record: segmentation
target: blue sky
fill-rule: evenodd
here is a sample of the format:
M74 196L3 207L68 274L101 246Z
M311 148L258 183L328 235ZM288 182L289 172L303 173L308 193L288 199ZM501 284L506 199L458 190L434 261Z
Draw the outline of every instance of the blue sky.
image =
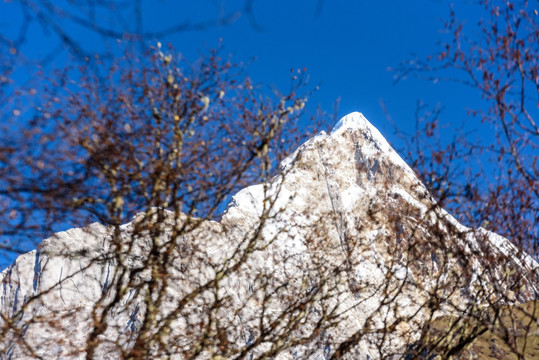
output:
M259 27L254 26L251 18L245 15L231 24L212 27L202 31L189 31L153 40L172 44L176 50L189 59L195 59L202 50L217 47L219 39L223 39L224 51L233 55L235 60L248 62L252 59L257 58L249 67L248 74L258 83L285 88L289 84L289 68L306 68L311 77L311 86L320 85L320 90L313 95L310 102L312 108L318 104L331 112L336 100L340 98L339 117L354 111L361 111L391 141L396 141L393 129L388 123L379 102L384 102L397 126L404 131L412 129L416 104L419 99L431 105L442 103L445 108L443 119L449 122L461 122L467 107L477 107L477 96L470 90L463 87L445 83L434 84L410 78L394 86L395 72L387 70L414 55L422 57L436 52L438 41L446 36L443 32L443 20L447 19L452 2L446 0L419 0L409 1L395 0L373 1L327 0L320 2L313 0L288 1L284 0L254 1L252 14ZM158 30L179 22L195 22L216 17L241 7L245 0L151 1L142 1L144 30ZM42 32L36 23L30 27L26 53L39 58L57 46L57 39ZM15 2L0 5L4 10L0 22L3 31L10 30L16 33L22 14ZM68 26L69 31L89 51L106 46L97 38L75 26ZM480 19L478 9L465 0L453 2L457 14L465 16L471 24ZM131 27L133 22L127 13L123 18L124 24L118 24L118 19L110 26ZM56 57L55 64L61 64L61 57ZM55 2L59 7L64 1Z
M385 103L392 118L402 130L412 129L416 103L420 99L432 105L439 102L445 105L444 119L461 119L467 107L473 107L473 92L463 87L445 83L434 84L412 79L394 85L395 72L387 70L414 55L425 56L436 52L438 40L446 36L441 30L450 10L450 2L443 0L420 0L408 1L396 0L370 1L326 0L318 14L316 1L297 1L273 0L255 2L253 13L262 30L254 29L248 18L243 18L231 25L214 28L206 31L184 33L165 39L187 56L194 56L198 48L216 46L218 38L222 38L226 50L235 55L236 60L258 59L249 68L250 75L259 83L286 86L290 67L307 69L313 85L320 84L320 90L311 97L311 105L321 104L324 109L331 110L336 100L340 98L339 117L353 111L360 111L391 140L396 141L393 129L388 123L380 105L380 99ZM191 5L189 10L179 4L176 12L172 11L165 16L156 6L149 18L171 22L185 11L196 13L202 10ZM474 21L476 9L465 1L455 4L455 9Z

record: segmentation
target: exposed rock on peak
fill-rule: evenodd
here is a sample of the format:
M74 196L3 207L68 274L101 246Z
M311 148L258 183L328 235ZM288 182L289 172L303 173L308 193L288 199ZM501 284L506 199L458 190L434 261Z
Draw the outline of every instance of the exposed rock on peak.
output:
M473 313L489 302L525 301L537 297L537 263L498 235L466 228L439 207L415 175L381 135L360 113L353 113L340 120L329 135L323 132L308 141L281 163L281 173L269 183L251 186L237 193L219 224L156 208L140 215L117 231L97 224L57 234L44 242L39 250L20 256L14 265L2 273L1 304L4 358L45 357L84 358L90 350L98 358L120 358L135 348L141 333L153 340L149 357L190 358L199 350L202 359L215 354L229 358L264 355L277 359L328 358L372 359L402 355L419 340L426 323L432 318ZM162 261L156 269L155 259Z

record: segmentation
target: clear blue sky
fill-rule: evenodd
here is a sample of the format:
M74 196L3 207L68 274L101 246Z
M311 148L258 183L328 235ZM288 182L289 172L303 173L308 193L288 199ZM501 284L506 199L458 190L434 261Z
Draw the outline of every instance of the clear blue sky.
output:
M447 35L442 32L443 20L448 18L451 2L444 0L418 0L410 1L394 0L372 1L324 0L321 10L317 14L317 1L311 0L295 1L274 0L255 2L253 13L262 30L255 30L246 17L231 25L211 29L206 31L185 33L165 39L187 56L193 56L198 48L216 46L218 38L222 38L226 49L235 55L235 59L246 60L256 56L257 60L250 68L250 73L257 82L286 86L290 67L307 69L313 85L320 84L320 90L312 97L311 105L319 104L330 111L336 99L340 98L339 117L353 111L360 111L391 140L396 140L380 106L380 98L384 101L394 121L403 129L412 129L417 99L421 99L433 105L439 101L445 105L444 120L451 121L464 115L466 107L473 107L476 99L471 91L463 87L444 83L434 84L411 79L393 86L395 73L387 70L415 54L421 56L435 53L438 40ZM205 1L199 1L200 7L177 5L175 11L165 12L155 6L147 16L157 22L171 22L178 18L196 17L201 12L214 10ZM461 0L454 5L457 12L474 22L480 19L476 9L465 0Z
M223 39L225 51L233 54L236 61L248 61L253 58L257 59L249 68L249 74L257 83L287 88L290 68L307 68L313 86L320 84L320 89L311 99L311 106L318 104L330 112L336 100L340 99L339 116L359 110L390 140L396 141L392 127L388 124L380 106L380 100L384 101L393 119L402 130L412 129L416 101L420 99L430 104L444 103L445 109L443 120L460 123L467 107L474 107L477 96L463 87L444 83L434 84L411 79L393 86L394 73L387 70L415 54L421 56L436 53L438 40L448 35L441 32L443 19L447 19L452 2L458 15L467 17L471 24L479 20L479 13L469 0L453 2L446 0L417 0L411 1L393 0L371 1L329 0L319 2L315 0L256 0L252 12L260 29L253 25L251 19L245 16L229 25L212 27L206 30L184 32L154 40L171 44L190 60L196 58L200 50L217 46L219 38ZM194 22L214 18L243 6L245 0L229 0L167 1L147 0L143 2L143 30L158 30L179 22ZM30 28L27 52L38 57L56 46L55 38L42 34L38 25L33 24ZM0 4L0 30L17 30L21 19L20 12L16 2ZM75 26L68 26L69 31L87 49L101 49L103 42ZM113 24L120 28L132 26L133 21L127 13L122 21L126 24ZM66 1L53 2L59 6Z

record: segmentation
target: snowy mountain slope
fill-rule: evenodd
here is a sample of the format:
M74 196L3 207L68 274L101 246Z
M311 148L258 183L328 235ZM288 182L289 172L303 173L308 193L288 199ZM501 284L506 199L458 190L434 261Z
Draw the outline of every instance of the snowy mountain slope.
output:
M537 263L501 237L483 230L467 229L439 207L415 175L381 135L360 113L353 113L341 119L329 135L323 132L311 139L281 163L281 173L268 184L252 185L235 195L220 223L199 220L157 209L136 216L131 223L122 225L120 234L99 224L59 233L44 241L38 250L23 255L1 275L0 311L3 315L0 358L83 358L87 356L116 359L136 349L143 333L151 337L149 357L189 358L198 352L202 359L218 353L227 358L268 354L278 359L339 357L341 352L352 359L371 359L400 355L421 337L421 328L431 316L455 315L493 301L526 301L538 297ZM223 336L218 346L205 340L209 333ZM156 253L165 261L162 267L149 261ZM278 334L286 334L288 343L279 343Z

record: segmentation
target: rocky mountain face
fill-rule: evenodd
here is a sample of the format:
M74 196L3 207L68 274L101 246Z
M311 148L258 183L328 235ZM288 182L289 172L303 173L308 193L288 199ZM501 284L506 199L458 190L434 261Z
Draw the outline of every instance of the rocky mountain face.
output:
M494 306L531 301L539 296L538 264L504 238L483 229L468 229L437 205L422 183L379 133L360 113L353 113L341 119L330 134L321 133L304 144L281 163L280 173L268 183L251 186L236 194L220 222L207 221L157 208L135 216L132 222L115 228L96 224L55 234L36 250L20 256L12 266L2 272L0 300L0 359L45 358L75 359L162 358L178 359L201 358L352 359L413 358L413 351L435 351L422 345L430 324L438 318L461 319L453 325L468 334L478 331L495 315Z

